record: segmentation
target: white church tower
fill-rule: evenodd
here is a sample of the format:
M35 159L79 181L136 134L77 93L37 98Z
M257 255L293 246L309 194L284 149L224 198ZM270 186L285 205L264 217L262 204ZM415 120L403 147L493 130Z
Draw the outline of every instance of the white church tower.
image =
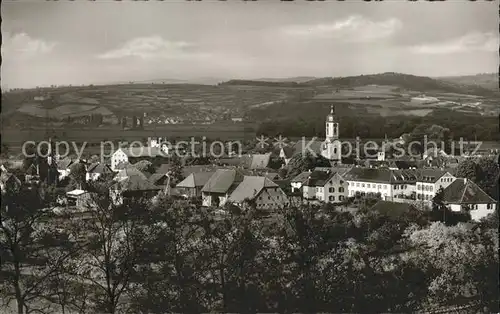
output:
M326 139L322 146L322 150L321 152L322 156L337 164L341 164L341 143L339 139L339 123L334 111L334 107L332 104L330 113L326 119Z

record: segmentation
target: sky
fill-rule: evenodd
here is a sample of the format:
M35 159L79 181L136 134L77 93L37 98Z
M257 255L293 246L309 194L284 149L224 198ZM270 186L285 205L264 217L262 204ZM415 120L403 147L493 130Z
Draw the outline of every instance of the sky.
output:
M321 2L264 0L249 2L239 0L169 1L52 1L8 0L2 2L2 57L1 80L2 88L22 88L53 85L74 85L164 79L192 80L202 78L279 78L299 76L342 76L394 72L426 76L451 76L498 72L499 28L497 2L455 0L438 3L423 1L348 2L328 1Z

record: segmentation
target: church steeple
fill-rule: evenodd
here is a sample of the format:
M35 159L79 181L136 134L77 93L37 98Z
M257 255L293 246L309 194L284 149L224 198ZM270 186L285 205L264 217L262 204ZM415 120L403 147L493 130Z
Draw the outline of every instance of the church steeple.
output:
M323 146L322 153L323 156L331 161L340 162L341 158L341 144L339 140L339 123L337 118L335 114L335 109L334 105L330 105L330 111L326 118L325 129L326 140Z

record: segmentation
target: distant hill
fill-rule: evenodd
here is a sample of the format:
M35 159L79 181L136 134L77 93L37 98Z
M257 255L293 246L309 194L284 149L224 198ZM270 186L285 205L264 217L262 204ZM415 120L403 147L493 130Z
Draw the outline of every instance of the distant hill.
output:
M324 86L347 87L352 87L368 85L390 85L409 90L419 91L423 92L436 91L456 93L466 93L480 95L491 95L493 91L480 86L463 84L434 78L390 72L378 74L345 77L329 78L321 78L302 83L311 86Z
M301 83L309 81L316 79L316 77L308 76L297 76L299 77L281 78L264 78L254 79L251 81L255 81L274 82L294 82Z
M241 85L258 86L281 87L325 87L348 88L370 85L381 85L398 87L407 90L423 92L429 92L434 91L464 94L472 94L482 96L490 96L496 93L492 89L483 87L477 84L468 84L441 79L397 73L387 72L388 73L343 77L333 77L317 78L303 82L289 81L274 81L252 80L231 80L221 83L221 85Z
M249 86L272 87L288 87L286 88L295 87L306 87L300 83L294 81L290 81L286 82L282 81L265 81L253 80L249 80L233 79L235 80L231 80L218 84L221 86L238 86L242 85Z
M485 73L481 74L462 76L440 77L438 79L458 84L462 84L474 86L478 86L484 88L493 90L498 91L499 87L499 80L498 73Z

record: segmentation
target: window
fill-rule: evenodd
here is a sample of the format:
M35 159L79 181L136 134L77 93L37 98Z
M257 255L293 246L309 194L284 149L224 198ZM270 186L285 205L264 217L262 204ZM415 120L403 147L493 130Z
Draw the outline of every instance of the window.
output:
M383 188L386 189L387 189L387 185L383 185Z
M329 190L330 193L334 193L335 192L335 188L334 187L330 187Z
M329 196L329 201L334 201L334 196Z
M381 185L377 185L377 188L380 189L381 187Z
M339 187L339 192L344 192L344 188L343 187Z
M396 191L398 189L398 185L395 185L394 188Z
M344 198L344 196L342 195L341 196L340 194L339 199L341 202Z
M421 190L421 185L419 184L417 184L417 190Z
M365 186L365 184L363 182L362 185L363 189Z
M487 209L491 209L492 208L492 204L487 204Z
M432 185L431 187L430 185L430 191L432 192L434 190Z
M356 183L356 187L359 187L360 185L360 183Z

